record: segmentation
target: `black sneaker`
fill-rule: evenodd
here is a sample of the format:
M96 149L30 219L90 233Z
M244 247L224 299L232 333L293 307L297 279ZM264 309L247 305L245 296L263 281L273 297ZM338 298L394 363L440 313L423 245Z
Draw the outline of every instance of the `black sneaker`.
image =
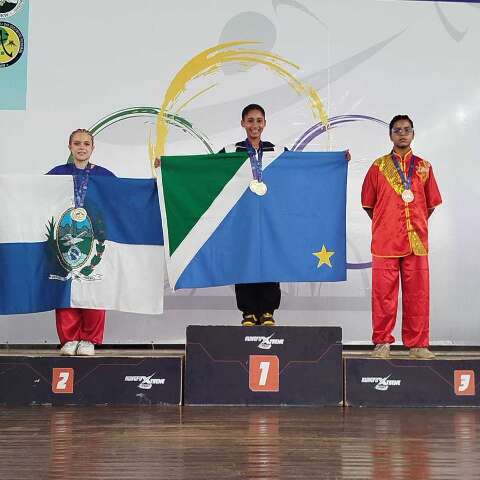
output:
M243 318L241 324L243 326L249 327L251 326L255 326L257 323L257 319L255 315L253 314L243 314Z
M259 325L266 326L275 326L275 321L272 314L270 313L263 313L260 317L258 323Z

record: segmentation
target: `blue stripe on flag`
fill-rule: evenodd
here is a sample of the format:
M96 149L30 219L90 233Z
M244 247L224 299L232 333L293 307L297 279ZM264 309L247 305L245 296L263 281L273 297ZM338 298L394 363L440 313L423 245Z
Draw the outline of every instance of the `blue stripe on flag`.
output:
M93 217L100 216L106 227L106 239L120 243L138 245L163 245L163 237L156 179L127 179L103 176L91 176L89 179L87 194L85 204L88 211Z
M341 281L346 279L346 184L347 164L344 152L285 152L265 170L263 178L268 187L268 193L262 198L247 190L203 246L178 279L176 288L188 288L259 282ZM319 259L313 254L322 250L324 244L326 251L335 253L330 257L331 269L326 263L318 267Z
M69 307L71 295L71 281L48 280L51 273L66 276L66 271L60 271L48 244L44 242L38 243L6 243L0 244L0 257L2 261L0 276L0 314L16 314L46 311L56 308Z

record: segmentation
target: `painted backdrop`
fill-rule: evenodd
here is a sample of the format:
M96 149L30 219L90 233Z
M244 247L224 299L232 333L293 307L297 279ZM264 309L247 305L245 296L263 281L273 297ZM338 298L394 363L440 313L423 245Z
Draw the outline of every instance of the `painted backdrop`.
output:
M266 140L303 151L351 149L348 186L348 281L334 284L283 284L278 323L290 325L342 325L345 343L370 342L370 221L360 206L360 186L370 163L390 148L386 123L397 113L409 113L415 121L415 152L432 163L445 202L430 220L431 308L432 344L480 345L478 278L480 224L478 212L480 167L477 144L480 109L480 3L454 2L355 0L175 1L85 0L81 1L32 0L23 6L22 20L28 29L22 54L28 58L25 84L27 89L25 110L0 110L0 173L42 173L68 160L67 135L77 127L93 128L96 138L95 161L123 177L150 177L150 148L157 140L157 113L165 102L167 90L182 67L203 50L230 42L257 42L234 47L262 51L256 56L273 62L280 55L284 66L302 85L314 87L332 127L327 133L310 97L263 62L226 61L217 70L187 82L171 107L164 151L169 155L210 152L244 137L239 124L241 108L251 102L263 104L267 112ZM109 312L106 343L183 343L186 324L239 324L232 287L166 292L164 315L156 317ZM44 314L0 318L0 343L57 343L52 312ZM5 84L10 65L0 69L0 86ZM15 15L0 17L0 22L15 23Z

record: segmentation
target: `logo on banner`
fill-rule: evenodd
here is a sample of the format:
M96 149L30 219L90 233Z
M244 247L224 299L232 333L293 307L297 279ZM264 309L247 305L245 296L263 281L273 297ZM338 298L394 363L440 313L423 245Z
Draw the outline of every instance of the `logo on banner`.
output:
M70 207L60 215L58 223L52 218L47 225L47 236L48 242L62 268L67 272L65 276L50 274L49 279L65 281L71 279L90 281L101 280L102 275L94 273L94 269L100 262L105 249L105 229L100 215L90 216L86 210ZM83 210L82 215L78 215L79 210Z
M53 368L52 377L52 392L56 394L73 394L74 390L74 368Z
M19 11L20 11L23 5L24 0L0 0L0 19L10 17L14 15Z
M150 390L153 385L164 385L166 380L165 378L152 378L155 376L156 372L148 376L126 376L124 382L138 382L137 388L145 390Z
M397 379L389 379L393 375L391 374L386 377L362 377L361 383L373 384L375 389L379 391L387 391L391 387L399 387L401 384L401 380Z
M473 370L454 370L454 391L457 396L473 396L476 394L475 389L475 374Z
M22 34L18 28L12 24L0 21L0 68L6 68L16 63L22 55L24 50L24 39Z
M265 350L271 349L272 345L284 345L284 339L273 338L276 332L267 337L263 336L245 336L245 342L258 342L258 348Z

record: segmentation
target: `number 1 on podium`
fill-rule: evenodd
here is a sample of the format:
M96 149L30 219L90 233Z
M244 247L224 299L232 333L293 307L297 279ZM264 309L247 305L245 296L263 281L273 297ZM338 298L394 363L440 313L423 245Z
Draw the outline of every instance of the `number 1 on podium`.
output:
M258 392L279 392L279 358L274 355L249 355L249 387L251 391Z

